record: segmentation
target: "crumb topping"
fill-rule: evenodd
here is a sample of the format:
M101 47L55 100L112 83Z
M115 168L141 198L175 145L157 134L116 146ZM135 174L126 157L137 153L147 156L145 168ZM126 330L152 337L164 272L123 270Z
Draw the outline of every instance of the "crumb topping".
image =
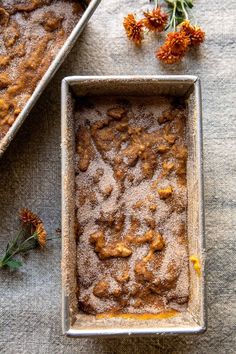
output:
M28 0L22 1L4 0L0 2L0 106L0 139L3 138L20 113L48 68L81 16L83 10L78 0L65 1L61 0L56 1L50 0ZM75 12L75 5L78 7Z
M76 217L78 222L77 253L78 279L79 290L78 301L80 310L93 314L108 312L117 313L157 313L171 309L182 311L186 309L189 293L189 264L186 225L187 190L186 185L186 163L188 154L186 139L186 126L187 108L184 103L169 97L130 98L104 97L79 99L77 103L76 120L76 147L75 162L76 184Z

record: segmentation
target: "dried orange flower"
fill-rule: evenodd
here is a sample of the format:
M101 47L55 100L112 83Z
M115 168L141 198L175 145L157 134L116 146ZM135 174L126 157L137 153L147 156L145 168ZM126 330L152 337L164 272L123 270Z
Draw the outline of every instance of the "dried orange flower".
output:
M47 239L47 234L44 227L43 223L41 223L37 225L36 228L37 240L40 246L43 247L45 246Z
M173 64L179 61L183 58L184 55L175 55L171 53L170 49L169 49L163 45L163 46L160 47L156 54L156 57L160 60L166 64Z
M46 232L42 221L38 216L28 209L26 208L25 208L20 211L20 219L23 223L24 224L29 224L33 226L34 228L34 230L35 238L40 246L43 247L45 246L46 242L47 233Z
M148 30L153 31L161 32L164 31L166 24L167 24L168 16L165 12L162 12L160 7L153 9L150 13L149 11L145 12L144 13L145 18L142 21L144 25Z
M170 49L172 53L176 55L180 55L186 52L187 51L190 44L190 40L188 36L186 36L186 34L182 32L170 32L167 36L166 40L164 44L166 46Z
M177 62L181 60L184 56L187 51L190 44L190 40L188 36L183 32L170 32L167 36L165 43L160 47L156 54L156 57L160 59L162 61L167 64L172 64Z
M140 45L142 40L143 40L144 34L143 29L143 25L142 21L137 21L134 15L133 14L129 14L124 18L123 25L124 27L128 38L134 42L135 44Z
M191 23L187 20L186 20L182 23L181 24L180 31L183 32L190 38L191 44L192 45L194 46L199 45L205 40L205 33L200 27L191 25Z
M39 246L44 247L46 243L47 239L47 234L45 230L44 225L42 221L38 216L28 209L25 208L20 211L19 216L21 222L21 229L12 242L8 243L4 255L0 259L0 269L6 267L13 269L17 269L23 265L22 261L14 258L19 254L24 253L36 248Z
M33 212L26 208L24 208L20 211L19 216L20 220L25 224L27 223L31 224L35 227L37 227L38 224L42 223L41 219L35 214Z

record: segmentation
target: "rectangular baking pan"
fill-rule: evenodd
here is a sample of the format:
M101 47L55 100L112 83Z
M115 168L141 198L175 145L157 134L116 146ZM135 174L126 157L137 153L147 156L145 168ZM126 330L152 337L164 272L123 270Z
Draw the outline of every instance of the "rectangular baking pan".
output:
M40 81L37 85L36 88L19 115L5 136L0 141L0 157L1 157L15 136L20 127L26 118L47 85L61 65L72 48L81 33L101 0L83 0L83 3L88 5L87 6L82 16L75 27L54 59L46 72Z
M195 76L104 76L102 77L69 77L64 79L62 83L62 319L63 333L72 337L135 335L182 334L203 332L206 328L205 281L205 269L204 212L203 189L202 143L201 101L200 80ZM190 263L190 272L190 298L187 312L171 318L165 319L140 320L119 318L108 318L98 319L94 316L78 313L76 294L78 288L76 276L76 261L75 220L75 197L74 154L75 147L73 106L74 96L93 96L104 95L136 96L165 95L184 96L188 102L189 115L187 121L189 155L187 165L188 213L187 219L189 247L189 255L195 255L200 259L201 269L200 277Z

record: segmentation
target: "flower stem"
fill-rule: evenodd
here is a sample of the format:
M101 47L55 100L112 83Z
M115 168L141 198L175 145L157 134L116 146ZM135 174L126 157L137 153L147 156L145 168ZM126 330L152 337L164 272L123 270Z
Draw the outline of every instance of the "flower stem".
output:
M7 262L13 258L18 252L19 254L19 247L18 249L13 252L13 253L6 258L1 260L0 263L0 268L3 268L6 264L7 266Z
M184 5L184 0L181 0L181 6L186 20L187 19L188 21L188 14Z
M156 9L159 5L159 0L154 0L155 7Z
M16 247L17 243L18 240L22 232L22 230L21 230L16 237L11 246L6 252L4 256L0 261L0 268L4 267L7 263L10 260L16 255L21 252L25 250L24 247L31 239L35 239L35 238L37 234L36 232L31 236L29 237L24 241L13 251L14 247Z
M174 30L175 32L176 30L176 1L174 4L174 11L173 9L174 16L174 20L173 22L174 26L173 24Z
M36 239L35 238L37 235L36 231L33 235L28 238L23 242L21 243L23 244L21 244L19 249L22 250L24 250L24 247L21 247L24 245L29 241L32 239Z
M15 238L10 245L8 249L7 247L5 254L1 260L0 263L0 269L2 264L2 266L4 265L6 260L9 260L9 254L10 256L15 248L16 248L17 244L17 243L19 239L22 234L22 230L21 229Z
M168 28L169 27L173 27L175 32L176 30L176 7L177 9L176 0L173 5L173 9L171 17L169 24Z

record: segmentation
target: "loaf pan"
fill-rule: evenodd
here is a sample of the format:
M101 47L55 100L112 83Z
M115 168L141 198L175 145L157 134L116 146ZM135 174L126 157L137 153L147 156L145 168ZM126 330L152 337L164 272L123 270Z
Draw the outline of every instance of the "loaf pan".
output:
M1 157L15 136L20 127L44 90L51 79L65 59L68 54L72 48L93 13L101 0L84 0L83 3L87 6L82 16L60 50L44 75L37 85L36 88L19 115L7 133L0 141L0 157Z
M202 333L206 327L205 273L204 209L203 190L202 143L201 100L200 80L195 76L125 76L79 77L66 77L62 83L62 319L63 333L69 336L76 337L101 336L148 335ZM76 263L75 216L74 150L75 148L73 104L75 96L79 97L88 95L93 96L117 95L122 96L141 96L160 95L183 96L188 100L189 115L187 121L189 155L187 165L188 210L187 215L187 223L189 247L189 255L194 255L199 258L201 266L200 275L195 271L191 261L189 265L190 273L190 297L187 311L177 316L163 319L155 319L143 320L119 318L107 318L99 319L95 316L79 313L76 298L77 288Z

